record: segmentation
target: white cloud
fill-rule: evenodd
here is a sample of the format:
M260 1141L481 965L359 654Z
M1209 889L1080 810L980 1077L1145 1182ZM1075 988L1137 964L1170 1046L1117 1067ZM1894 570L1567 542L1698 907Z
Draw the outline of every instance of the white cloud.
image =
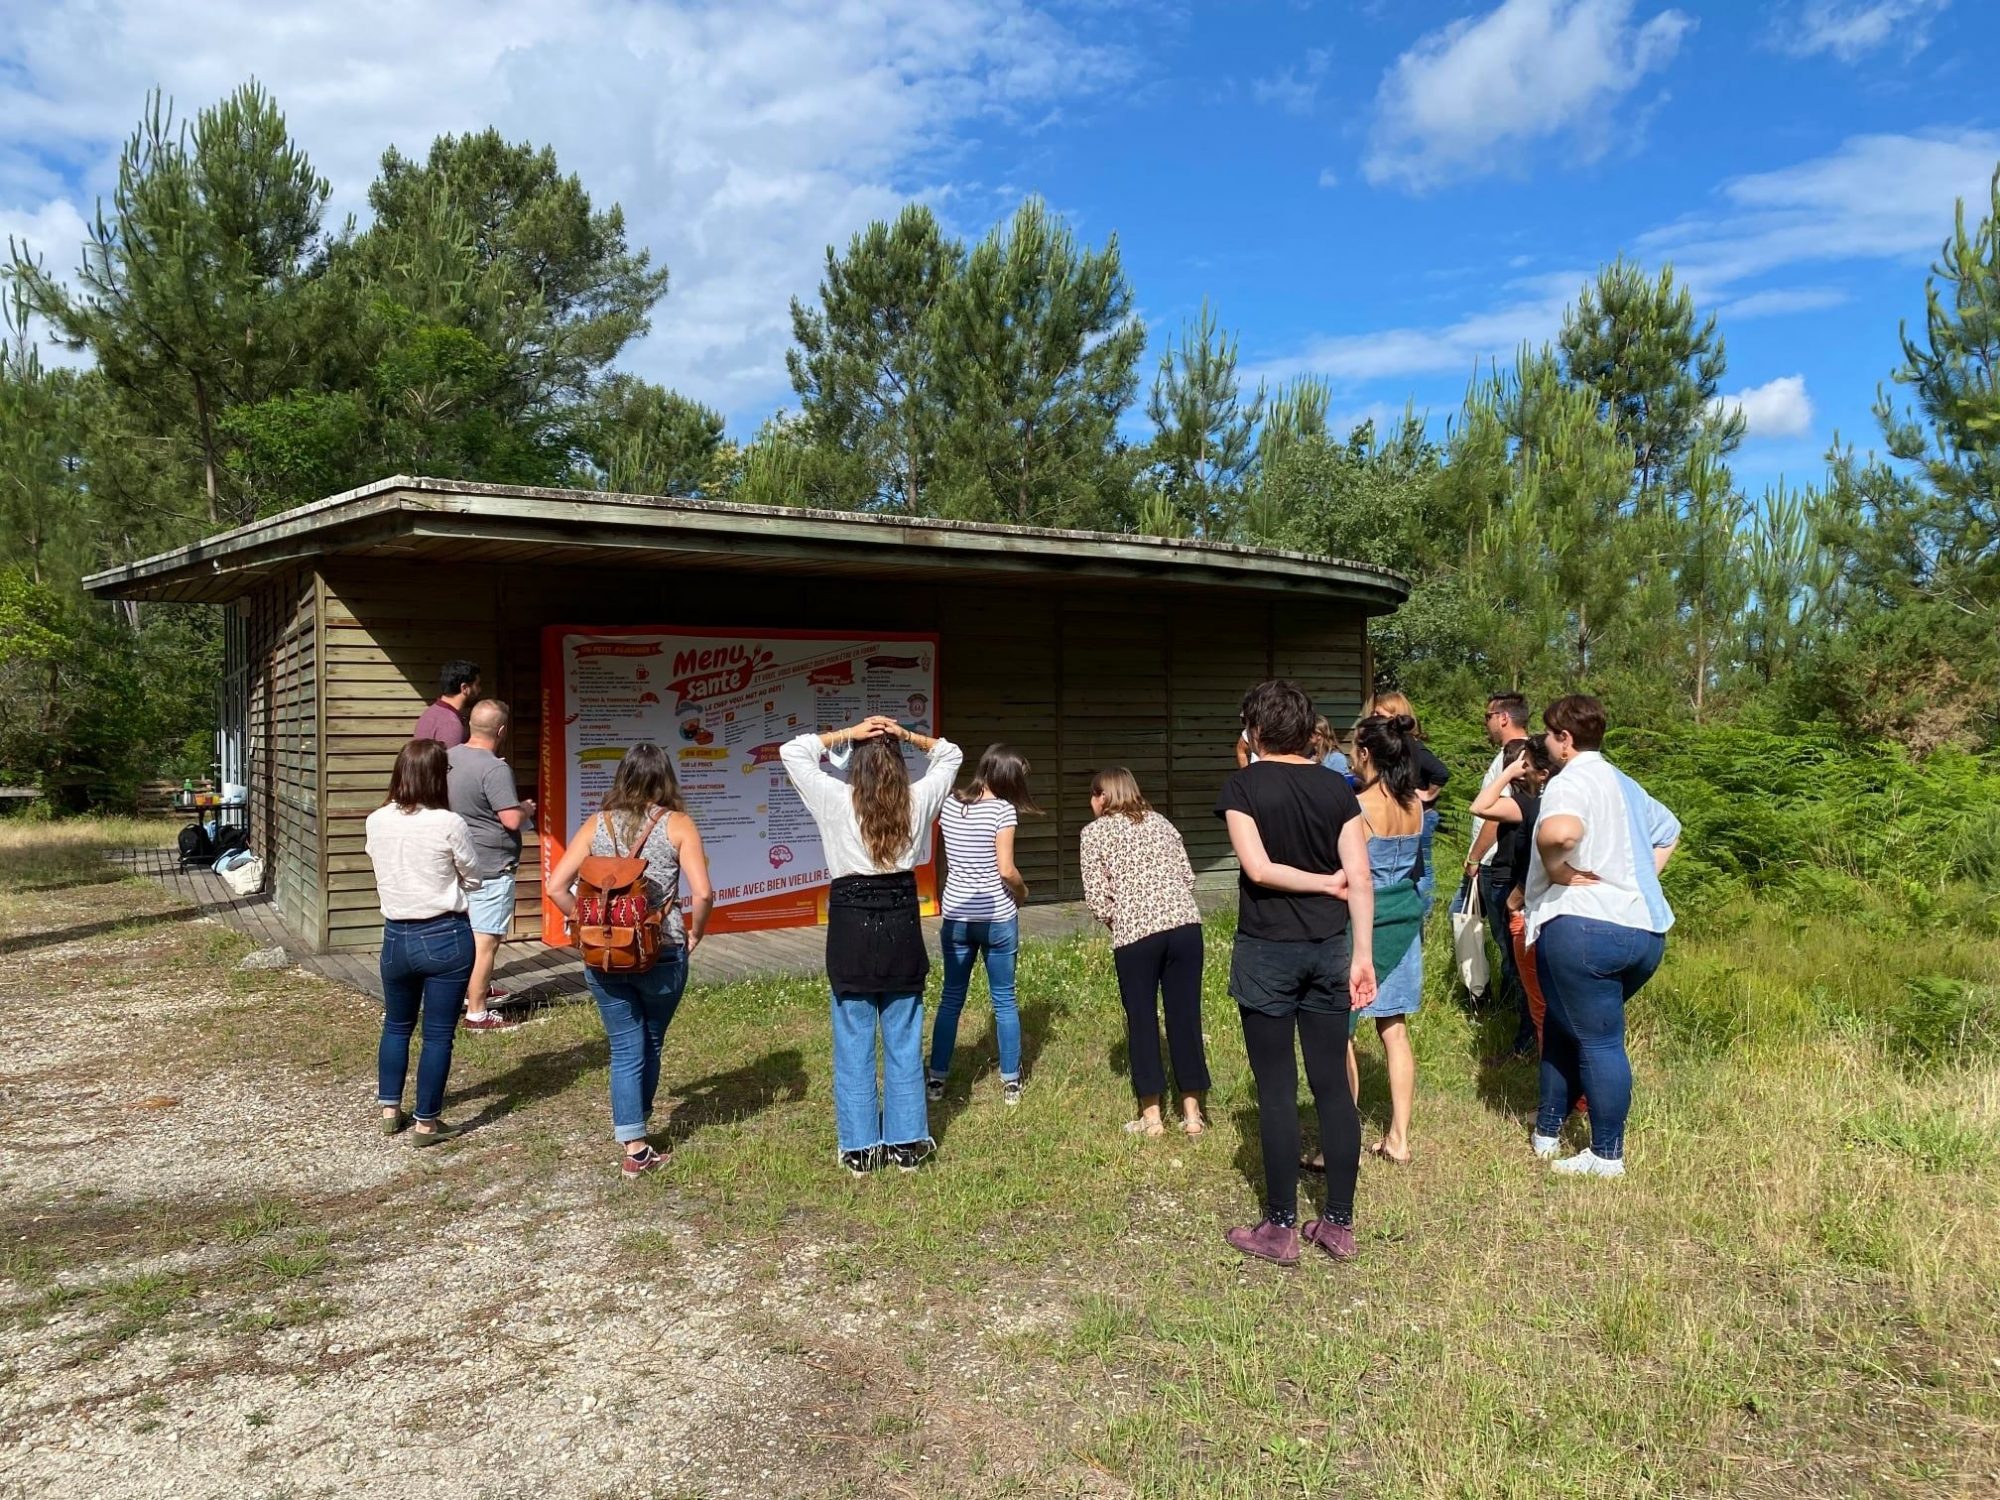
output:
M652 334L628 350L624 364L750 422L789 392L782 356L789 339L788 297L815 289L824 249L913 196L943 196L964 132L994 118L1033 123L1059 102L1123 78L1123 59L1084 44L1025 0L883 0L587 1L556 8L530 0L353 0L339 7L271 6L263 0L202 0L173 7L117 0L87 6L18 3L0 7L1 223L21 223L55 266L74 261L73 215L112 187L117 153L156 82L190 115L254 74L278 97L296 137L336 188L337 211L365 214L365 191L388 144L422 156L435 135L497 126L508 138L551 145L600 203L622 203L631 237L673 273Z
M1395 183L1420 190L1448 180L1495 171L1536 141L1574 133L1585 156L1599 154L1615 135L1609 124L1615 105L1670 62L1695 22L1680 10L1667 9L1637 25L1633 20L1634 0L1507 0L1482 17L1461 19L1423 37L1393 64L1381 83L1365 174L1374 184Z
M1253 98L1260 104L1276 107L1295 116L1310 115L1317 105L1319 91L1330 66L1330 53L1323 49L1312 49L1306 53L1303 67L1291 66L1272 76L1254 81L1252 88Z
M1332 167L1322 169L1318 176L1317 181L1318 186L1323 189L1332 189L1338 186L1339 177Z
M1828 53L1849 64L1895 41L1912 55L1928 44L1930 23L1948 6L1951 0L1808 0L1794 13L1780 18L1775 24L1773 40L1780 50L1802 57Z
M1716 400L1712 406L1723 411L1741 413L1745 420L1747 437L1760 439L1795 438L1810 431L1814 409L1802 374L1775 378L1765 383Z
M1761 317L1780 316L1827 309L1845 304L1851 300L1849 292L1837 287L1807 286L1774 288L1748 293L1722 303L1718 310L1723 319L1731 322Z

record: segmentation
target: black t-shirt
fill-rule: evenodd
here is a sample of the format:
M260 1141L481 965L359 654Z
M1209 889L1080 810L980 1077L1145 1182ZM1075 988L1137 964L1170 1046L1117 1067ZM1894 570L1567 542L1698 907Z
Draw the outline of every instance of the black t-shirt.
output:
M1515 888L1525 888L1533 840L1534 825L1539 811L1539 797L1517 781L1513 788L1513 799L1521 814L1520 822L1500 823L1496 841L1495 863L1510 869Z
M1273 862L1311 872L1331 874L1341 869L1338 840L1347 822L1361 815L1357 799L1343 777L1327 775L1320 765L1260 760L1232 774L1223 784L1214 809L1219 818L1234 810L1254 819L1267 854ZM1348 924L1347 902L1333 897L1282 892L1258 886L1239 873L1239 933L1270 941L1320 941L1345 931Z
M1421 741L1416 741L1417 784L1419 791L1430 791L1445 788L1451 773L1441 760Z

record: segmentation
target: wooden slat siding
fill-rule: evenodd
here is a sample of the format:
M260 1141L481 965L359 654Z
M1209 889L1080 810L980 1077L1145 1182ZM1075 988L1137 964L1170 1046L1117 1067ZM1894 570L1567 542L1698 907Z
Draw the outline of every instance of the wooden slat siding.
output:
M331 951L371 950L379 943L381 923L371 867L365 855L364 819L381 803L397 753L435 693L438 675L445 662L459 656L479 662L491 687L496 669L495 584L489 570L466 567L425 568L332 557L323 563L324 711L326 732L323 797L326 874L324 909L325 946Z
M1228 595L1097 587L1069 595L1022 587L898 588L871 594L841 580L789 579L782 587L753 591L741 576L562 568L467 567L446 573L397 563L329 558L322 651L326 677L325 836L328 947L350 951L374 948L380 929L361 823L380 800L393 758L434 688L436 669L452 654L480 660L488 688L514 708L514 761L526 786L540 745L540 632L545 623L808 629L936 631L942 636L939 695L942 725L974 761L988 742L1005 739L1029 757L1048 818L1023 820L1016 853L1038 901L1078 895L1077 838L1086 820L1089 776L1103 764L1128 764L1156 805L1180 826L1204 885L1234 880L1226 836L1212 812L1216 788L1231 769L1238 700L1246 687L1276 667L1297 676L1338 723L1351 723L1361 689L1361 620L1332 606L1289 607ZM525 850L513 937L539 936L538 856L532 838Z
M275 576L245 600L250 658L247 772L251 790L249 816L251 847L265 860L272 907L294 945L315 947L320 930L318 668L315 587L311 573L296 570Z
M1358 716L1367 687L1367 651L1365 627L1359 617L1280 602L1274 609L1274 670L1276 675L1297 680L1344 738Z

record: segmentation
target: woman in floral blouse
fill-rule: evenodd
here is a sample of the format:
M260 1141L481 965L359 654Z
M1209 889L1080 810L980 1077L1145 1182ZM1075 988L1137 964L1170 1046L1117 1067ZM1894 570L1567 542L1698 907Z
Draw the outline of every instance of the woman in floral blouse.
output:
M1150 1136L1164 1134L1161 1104L1166 1082L1160 1047L1160 1010L1164 1009L1168 1048L1181 1101L1182 1128L1191 1136L1204 1130L1200 1097L1210 1086L1200 1018L1203 941L1192 870L1180 833L1169 820L1149 808L1131 772L1123 767L1102 771L1092 780L1091 805L1095 818L1081 833L1081 862L1086 901L1092 913L1111 930L1114 961L1127 1018L1129 1055L1140 1114L1124 1126L1128 1132Z

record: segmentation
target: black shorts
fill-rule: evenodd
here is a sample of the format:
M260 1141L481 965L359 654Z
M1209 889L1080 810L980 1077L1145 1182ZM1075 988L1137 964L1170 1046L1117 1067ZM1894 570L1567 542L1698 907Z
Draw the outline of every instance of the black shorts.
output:
M1241 1008L1284 1018L1301 1010L1342 1016L1350 1012L1349 979L1351 948L1349 934L1344 931L1321 941L1274 941L1237 934L1232 952L1229 991Z

